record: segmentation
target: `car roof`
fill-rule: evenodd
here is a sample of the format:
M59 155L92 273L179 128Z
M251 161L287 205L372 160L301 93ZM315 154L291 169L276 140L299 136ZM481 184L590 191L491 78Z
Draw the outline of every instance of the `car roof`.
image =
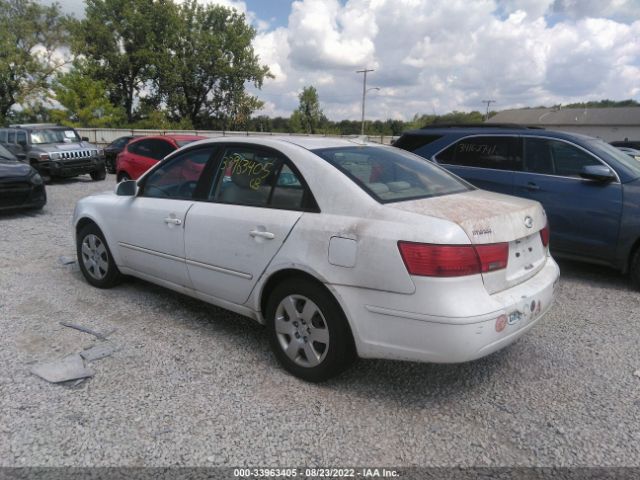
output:
M435 126L430 126L425 128L404 132L403 135L427 136L432 135L453 135L457 136L472 135L482 135L503 134L552 137L569 140L588 140L594 138L587 135L577 133L522 126L508 126L504 125L488 126L486 123L481 126L453 126L455 125L441 127Z

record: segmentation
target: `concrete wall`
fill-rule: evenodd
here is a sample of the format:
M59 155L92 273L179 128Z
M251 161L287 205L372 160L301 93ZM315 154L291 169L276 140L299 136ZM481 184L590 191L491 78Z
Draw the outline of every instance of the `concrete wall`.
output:
M173 134L200 135L206 137L214 137L227 136L232 137L255 136L306 136L329 137L354 138L352 135L348 136L315 134L316 135L259 132L208 131L200 130L182 130L184 131L172 130L124 129L83 128L77 128L78 133L83 137L87 137L91 143L103 146L110 143L119 137L129 135L158 135ZM368 141L385 144L389 144L398 137L386 136L365 136Z

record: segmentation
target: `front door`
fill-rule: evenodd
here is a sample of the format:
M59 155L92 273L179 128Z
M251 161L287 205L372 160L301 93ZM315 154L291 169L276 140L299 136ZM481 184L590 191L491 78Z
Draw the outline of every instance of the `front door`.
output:
M515 174L515 194L538 201L543 205L548 217L551 234L551 247L554 251L568 255L586 257L612 262L615 260L620 221L622 210L622 185L617 181L605 183L580 178L580 172L585 165L602 165L601 161L581 148L560 140L525 137L525 171Z
M198 187L204 180L202 173L215 148L211 147L186 151L156 168L142 183L139 195L130 199L128 207L120 219L116 219L118 245L125 266L144 274L183 287L192 287L185 262L184 233L188 213L198 198Z
M185 233L185 247L188 270L195 289L209 296L238 304L244 303L248 298L255 284L283 244L292 229L305 210L310 194L303 184L299 175L282 155L272 150L265 150L252 146L227 146L219 164L217 178L211 189L208 203L198 203L189 210Z

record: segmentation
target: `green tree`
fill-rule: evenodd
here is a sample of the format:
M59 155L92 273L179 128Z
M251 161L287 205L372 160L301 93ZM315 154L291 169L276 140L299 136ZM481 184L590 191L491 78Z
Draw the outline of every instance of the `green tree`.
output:
M86 0L85 18L76 24L74 30L74 51L86 58L88 71L93 78L104 83L112 103L124 109L128 122L133 122L136 99L144 87L150 87L152 80L157 74L157 65L167 53L167 43L176 29L176 6L172 0Z
M0 0L0 123L4 122L13 106L20 103L31 101L47 89L49 78L62 66L70 61L70 57L65 55L61 48L68 43L68 26L71 18L62 15L57 4L47 7L32 0Z
M126 116L123 108L115 106L110 102L104 83L93 79L84 72L81 67L77 67L67 73L59 74L53 82L52 87L56 100L65 108L52 110L51 115L52 119L61 123L73 126L86 127L116 127L124 123Z
M261 87L265 78L272 77L267 66L261 65L251 45L257 31L246 23L245 14L239 14L235 10L217 5L199 3L195 0L190 0L179 6L177 28L169 40L168 55L158 65L157 85L169 112L174 119L187 118L196 128L213 127L226 129L246 125L251 113L262 107L262 102L246 91L246 84L252 84L257 88Z
M327 126L328 122L323 112L320 107L318 93L314 86L304 87L302 92L298 95L299 101L299 106L293 113L290 119L290 125L294 132L318 133L322 126Z

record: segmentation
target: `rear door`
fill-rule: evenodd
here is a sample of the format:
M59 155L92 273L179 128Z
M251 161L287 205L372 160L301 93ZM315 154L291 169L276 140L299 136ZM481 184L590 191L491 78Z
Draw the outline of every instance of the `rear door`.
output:
M521 139L517 136L484 136L480 135L463 138L444 150L435 155L436 161L452 172L479 188L506 194L513 194L514 172L522 170L522 146Z
M188 214L185 233L185 247L188 270L195 289L206 295L241 305L247 300L255 284L285 241L290 232L305 210L309 210L314 203L306 184L290 161L276 151L250 145L235 144L226 146L219 162L216 176L209 193L209 201L195 204Z
M622 185L617 181L605 183L580 178L580 171L584 166L604 164L599 159L579 146L557 139L524 137L524 171L515 174L515 194L541 202L547 213L551 230L551 248L556 251L574 256L583 256L613 262L615 257L622 207Z

